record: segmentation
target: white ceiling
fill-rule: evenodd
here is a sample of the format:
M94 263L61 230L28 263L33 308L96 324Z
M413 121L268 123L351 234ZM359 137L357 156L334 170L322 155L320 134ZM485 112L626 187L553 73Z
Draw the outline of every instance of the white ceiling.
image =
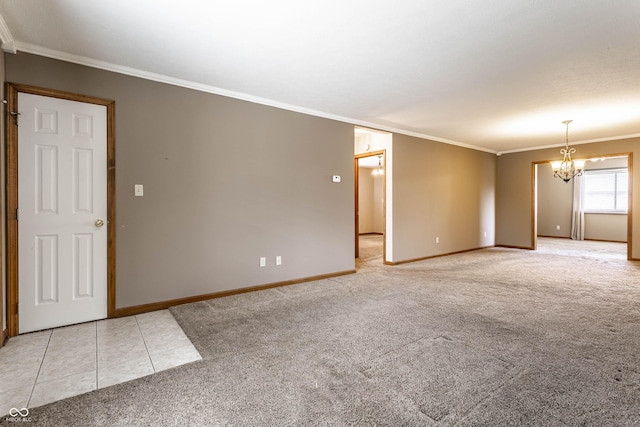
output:
M564 119L571 119L570 144L640 135L640 0L248 0L191 0L171 1L149 0L3 0L0 4L0 34L4 49L34 53L312 114L499 153L564 144Z

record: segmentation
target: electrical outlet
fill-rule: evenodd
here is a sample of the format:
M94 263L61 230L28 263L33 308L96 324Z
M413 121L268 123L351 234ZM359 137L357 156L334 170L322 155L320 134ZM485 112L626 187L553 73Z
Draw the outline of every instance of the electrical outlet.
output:
M437 238L435 239L437 244L439 244L439 237L435 237Z
M282 257L280 256L276 256L275 260L275 264L278 266L282 264Z
M556 230L560 230L560 225L557 225L556 228Z
M266 257L260 257L259 263L260 267L266 267Z

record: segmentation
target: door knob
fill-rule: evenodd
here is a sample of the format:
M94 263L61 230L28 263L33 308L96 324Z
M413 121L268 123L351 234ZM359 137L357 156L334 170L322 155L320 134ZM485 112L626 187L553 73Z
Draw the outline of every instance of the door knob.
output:
M102 227L104 225L104 221L100 219L97 219L95 222L95 226L98 227Z

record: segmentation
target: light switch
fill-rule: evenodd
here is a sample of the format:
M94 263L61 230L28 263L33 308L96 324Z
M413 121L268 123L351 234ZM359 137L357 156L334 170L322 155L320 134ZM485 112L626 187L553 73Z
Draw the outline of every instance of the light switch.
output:
M134 185L134 192L135 196L137 196L142 197L143 195L143 185L136 184L138 185Z

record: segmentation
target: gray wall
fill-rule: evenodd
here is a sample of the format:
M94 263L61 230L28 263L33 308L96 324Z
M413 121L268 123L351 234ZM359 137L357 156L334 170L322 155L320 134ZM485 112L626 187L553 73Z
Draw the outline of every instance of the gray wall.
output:
M117 308L125 307L354 269L354 227L353 126L347 124L100 70L28 54L6 55L6 81L10 81L116 100L116 129ZM133 184L144 184L144 197L133 197ZM331 175L342 175L342 184L331 183ZM259 268L260 256L268 257L267 267ZM273 262L276 255L282 256L283 264L277 268Z
M572 182L566 183L554 177L550 164L538 164L537 184L538 196L537 223L538 227L537 234L541 236L545 236L569 238L571 233L573 186ZM585 239L616 241L627 242L627 215L621 214L607 214L585 213ZM588 161L584 167L589 170L603 169L627 166L627 159L616 158L595 162ZM558 231L557 226L561 227Z
M497 191L496 196L496 244L501 245L531 248L532 244L532 162L547 162L551 160L560 158L559 148L552 149L538 150L518 153L504 154L498 157L497 167L496 184ZM629 138L625 139L578 145L573 146L577 149L576 158L603 157L616 154L631 153L635 159L640 158L640 138ZM631 232L633 236L640 235L640 220L633 219ZM640 245L634 245L631 240L632 258L640 260ZM636 196L632 202L631 211L640 212L640 197ZM632 180L632 188L640 188L640 173L634 173Z
M495 175L496 155L402 135L394 135L393 146L393 228L394 262L403 261L494 245L495 215ZM440 243L434 242L438 236Z

